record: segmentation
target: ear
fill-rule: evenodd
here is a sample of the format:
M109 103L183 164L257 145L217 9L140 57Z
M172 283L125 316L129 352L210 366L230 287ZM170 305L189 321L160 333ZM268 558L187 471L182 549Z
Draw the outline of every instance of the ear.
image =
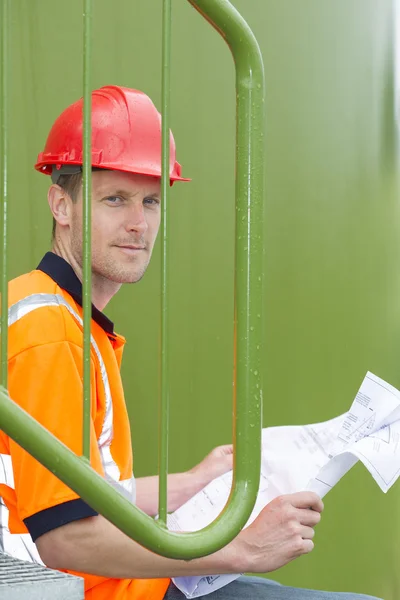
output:
M70 225L72 213L72 199L66 191L57 184L50 185L48 192L48 202L53 216L57 223L62 226L66 226Z

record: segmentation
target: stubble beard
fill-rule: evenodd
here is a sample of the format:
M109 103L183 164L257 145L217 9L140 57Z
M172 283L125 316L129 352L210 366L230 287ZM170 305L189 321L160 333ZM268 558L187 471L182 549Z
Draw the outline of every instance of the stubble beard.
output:
M92 261L92 275L99 280L108 281L119 284L130 283L137 283L142 279L147 269L151 257L151 253L148 249L140 251L146 254L143 257L139 256L126 260L126 265L122 264L123 259L119 260L111 256L114 248L109 248L108 253L100 253L92 252L91 263ZM73 253L83 272L83 246L81 238L78 236L73 240L72 247Z
M114 260L109 257L99 257L95 255L92 256L92 270L93 274L118 284L136 283L140 281L146 272L150 258L146 250L139 252L146 252L146 257L135 257L125 264L121 264L123 261Z

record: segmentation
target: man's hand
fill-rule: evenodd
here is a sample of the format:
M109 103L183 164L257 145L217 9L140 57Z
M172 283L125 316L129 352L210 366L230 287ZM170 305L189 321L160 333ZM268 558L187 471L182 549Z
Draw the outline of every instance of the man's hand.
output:
M205 486L217 477L233 469L233 445L224 445L215 448L197 465L188 472L191 477L198 482L199 489Z
M215 553L193 561L169 559L154 554L133 541L100 515L72 522L44 534L37 539L37 546L43 561L52 568L83 572L110 578L147 578L221 574L219 573L268 572L277 569L295 558L312 550L313 546L312 538L314 534L313 528L320 519L320 513L323 508L322 501L313 492L301 492L292 495L279 497L266 506L255 521L229 544Z
M235 547L238 562L239 572L256 572L265 573L278 569L297 557L311 552L314 547L313 541L315 525L319 523L323 509L323 502L314 492L299 492L293 494L277 497L265 507L255 521L247 528L243 530L231 544Z
M168 475L168 512L173 512L203 488L216 477L232 469L233 459L233 446L231 445L216 447L206 458L193 468L185 473L177 473ZM156 515L158 510L158 476L136 478L136 486L137 492L136 503L138 507L148 514L152 516Z

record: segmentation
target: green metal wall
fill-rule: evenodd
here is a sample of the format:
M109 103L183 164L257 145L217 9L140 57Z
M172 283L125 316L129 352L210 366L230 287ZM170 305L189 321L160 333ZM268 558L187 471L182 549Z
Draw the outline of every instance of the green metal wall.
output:
M400 319L398 313L400 282L398 263L400 230L395 79L395 0L236 0L236 4L255 32L264 54L267 85L266 306L264 371L265 381L264 425L297 424L327 419L347 409L367 369L399 386ZM171 394L172 398L170 466L174 471L188 468L214 446L231 440L233 243L234 73L229 52L218 36L185 1L175 1L173 25L172 123L185 176L193 176L193 183L174 186L172 203ZM45 197L48 179L34 172L32 166L56 115L81 94L82 12L80 0L31 0L12 0L12 43L10 151L11 276L32 269L49 246L51 223ZM396 600L400 597L399 556L399 487L384 497L362 467L356 467L326 499L325 516L317 531L315 552L272 575L286 584L308 587L350 589ZM124 288L107 311L128 339L123 372L132 425L137 475L156 472L159 298L159 260L157 255L142 283ZM94 16L93 87L114 83L143 89L160 105L161 1L96 0Z

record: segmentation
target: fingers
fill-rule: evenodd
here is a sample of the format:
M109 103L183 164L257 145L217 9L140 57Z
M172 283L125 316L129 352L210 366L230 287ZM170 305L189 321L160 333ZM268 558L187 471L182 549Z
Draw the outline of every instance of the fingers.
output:
M317 525L321 519L321 513L314 510L306 509L296 509L296 515L299 522L303 525L313 527Z
M304 509L311 509L320 513L323 511L324 507L323 503L321 499L318 495L313 492L300 492L289 495L290 501L295 508Z
M265 507L255 521L241 532L237 539L241 536L245 538L244 553L245 564L248 557L250 566L247 571L268 572L274 570L303 555L311 552L314 548L314 528L321 518L320 512L323 508L322 502L316 494L309 492L302 492L295 494L278 496ZM246 551L249 547L250 551L246 558Z
M223 445L216 448L215 450L219 451L223 454L227 454L228 455L233 454L233 445L231 444L227 444L229 445Z
M301 526L300 530L300 534L304 541L305 540L311 540L314 538L315 534L315 532L313 528L311 527Z
M291 545L293 554L292 555L292 559L309 553L314 549L314 545L313 538L315 534L314 530L310 527L300 527L297 535L293 540Z
M293 543L295 550L294 557L298 557L302 555L310 553L314 548L314 544L313 539L315 534L314 529L310 527L306 527L302 526L299 530L299 535L296 542Z
M303 543L303 554L305 554L309 553L314 549L314 545L313 541L309 539L305 539Z

